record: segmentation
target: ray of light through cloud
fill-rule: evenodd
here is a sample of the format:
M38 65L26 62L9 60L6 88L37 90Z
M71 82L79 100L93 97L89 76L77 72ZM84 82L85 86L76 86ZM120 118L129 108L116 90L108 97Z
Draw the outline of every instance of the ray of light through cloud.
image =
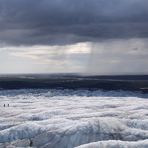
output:
M15 0L11 1L7 0L0 0L0 56L1 60L0 69L0 73L36 73L73 72L95 74L144 74L148 72L147 67L148 51L147 47L148 33L148 12L147 8L148 2L147 0L102 0L77 0L73 1L65 0L41 0L43 1L35 0Z

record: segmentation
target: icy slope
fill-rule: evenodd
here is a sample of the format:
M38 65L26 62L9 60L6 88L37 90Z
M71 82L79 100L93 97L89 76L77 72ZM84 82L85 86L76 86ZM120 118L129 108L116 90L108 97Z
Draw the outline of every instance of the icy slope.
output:
M72 148L77 146L88 147L112 147L130 147L147 148L148 140L148 104L147 95L142 95L138 93L124 92L115 92L91 91L81 90L77 91L63 90L16 90L11 91L1 91L0 94L0 147L14 146L15 147L25 147L30 146L46 148ZM6 107L2 106L6 103ZM10 107L7 107L8 102Z
M111 140L109 141L102 141L94 143L83 145L76 148L148 148L148 140L146 140L135 142L130 142L116 141Z

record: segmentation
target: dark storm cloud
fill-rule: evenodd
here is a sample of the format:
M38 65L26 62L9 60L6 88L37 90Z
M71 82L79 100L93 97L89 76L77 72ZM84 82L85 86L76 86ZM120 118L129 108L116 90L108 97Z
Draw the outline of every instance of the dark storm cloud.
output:
M50 44L67 44L75 42L88 41L95 41L100 39L121 38L126 38L139 37L143 38L148 37L148 10L147 8L148 4L148 0L0 0L0 44L21 45Z

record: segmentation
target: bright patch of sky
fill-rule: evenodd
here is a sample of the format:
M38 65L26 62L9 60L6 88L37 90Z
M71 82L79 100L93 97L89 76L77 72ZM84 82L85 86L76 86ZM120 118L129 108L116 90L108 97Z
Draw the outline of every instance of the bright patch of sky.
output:
M101 41L95 43L89 42L78 43L70 45L66 45L60 46L62 45L51 46L47 45L33 46L21 46L11 47L13 46L5 47L5 46L0 48L0 57L1 61L0 66L0 73L70 73L77 73L100 74L146 74L148 71L147 67L148 59L148 54L147 50L148 44L148 39L123 39L113 40L109 40Z

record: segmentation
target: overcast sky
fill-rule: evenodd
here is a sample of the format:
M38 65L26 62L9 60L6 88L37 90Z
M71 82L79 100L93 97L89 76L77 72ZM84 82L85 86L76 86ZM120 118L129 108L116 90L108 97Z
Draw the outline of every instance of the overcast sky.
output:
M147 65L148 61L148 17L148 0L0 0L0 73L61 73L73 72L93 74L148 74L148 69Z

